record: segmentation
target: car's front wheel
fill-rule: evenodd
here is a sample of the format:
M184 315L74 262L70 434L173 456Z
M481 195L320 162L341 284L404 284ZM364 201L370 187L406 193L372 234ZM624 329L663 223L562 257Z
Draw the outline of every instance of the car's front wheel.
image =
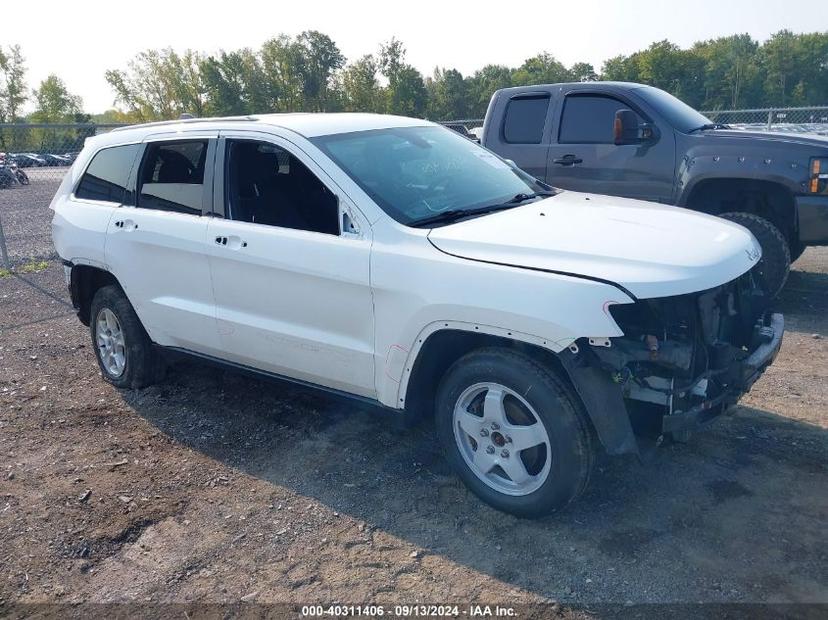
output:
M580 400L554 372L526 356L506 349L488 348L470 353L456 362L444 377L438 392L436 406L437 430L449 461L467 486L484 501L501 510L523 517L539 517L564 507L581 493L588 482L594 459L591 430Z
M94 295L90 310L90 329L96 357L104 379L120 388L139 388L147 386L159 377L162 366L158 355L153 349L152 344L138 317L123 291L118 286L110 285L100 288Z

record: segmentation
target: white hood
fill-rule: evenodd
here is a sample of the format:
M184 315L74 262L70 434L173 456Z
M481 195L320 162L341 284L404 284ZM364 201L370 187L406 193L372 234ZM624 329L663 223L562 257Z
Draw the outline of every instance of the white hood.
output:
M727 282L746 272L757 263L761 255L759 244L745 228L718 218L675 207L635 200L565 191L555 196L526 205L434 229L429 234L429 239L439 250L463 258L578 275L614 282L641 299L679 295L708 289Z

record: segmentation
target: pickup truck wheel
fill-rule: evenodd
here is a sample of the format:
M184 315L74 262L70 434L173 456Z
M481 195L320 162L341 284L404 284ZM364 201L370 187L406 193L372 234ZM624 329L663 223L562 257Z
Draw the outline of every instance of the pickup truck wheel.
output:
M439 388L436 403L436 427L448 460L470 490L495 508L523 517L539 517L564 507L578 496L586 486L593 466L594 452L590 427L579 399L554 373L526 356L505 349L489 348L473 352L458 360L446 374Z
M755 270L759 275L764 289L770 297L776 297L781 291L788 277L791 261L791 255L788 242L776 226L769 221L759 216L744 212L731 212L722 214L720 217L744 226L755 236L762 249L762 256Z
M139 388L147 386L160 376L159 370L162 366L149 338L131 304L119 287L111 285L100 288L93 297L90 312L90 328L95 353L104 379L119 388Z
M807 248L808 247L798 241L790 247L791 257L791 263L793 263L800 258Z

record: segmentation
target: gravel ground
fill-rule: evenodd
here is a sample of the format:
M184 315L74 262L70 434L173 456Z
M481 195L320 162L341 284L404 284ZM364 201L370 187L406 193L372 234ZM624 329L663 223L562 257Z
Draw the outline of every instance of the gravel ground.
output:
M828 603L828 549L826 545L828 434L828 249L810 250L797 263L780 304L789 326L780 357L734 412L686 445L669 445L647 466L629 458L603 459L587 494L566 512L538 521L524 521L496 512L477 501L448 470L428 425L404 432L387 416L309 392L194 364L178 364L162 384L139 391L117 391L100 379L86 331L68 306L60 265L54 260L45 272L0 278L0 599L6 603L153 602L494 602L507 603L560 601L559 616L579 615L601 604L684 603Z
M26 261L54 258L55 254L51 238L51 225L52 213L48 207L61 181L69 168L50 168L26 168L25 171L31 181L28 186L15 185L7 189L0 190L0 223L5 234L8 253L13 265Z

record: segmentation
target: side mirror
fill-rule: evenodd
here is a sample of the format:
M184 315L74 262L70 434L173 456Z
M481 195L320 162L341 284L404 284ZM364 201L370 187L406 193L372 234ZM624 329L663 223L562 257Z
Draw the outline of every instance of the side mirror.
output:
M614 141L615 145L622 145L639 144L651 141L656 137L653 127L647 123L639 123L639 118L637 114L631 110L627 109L620 109L615 114L613 129Z

